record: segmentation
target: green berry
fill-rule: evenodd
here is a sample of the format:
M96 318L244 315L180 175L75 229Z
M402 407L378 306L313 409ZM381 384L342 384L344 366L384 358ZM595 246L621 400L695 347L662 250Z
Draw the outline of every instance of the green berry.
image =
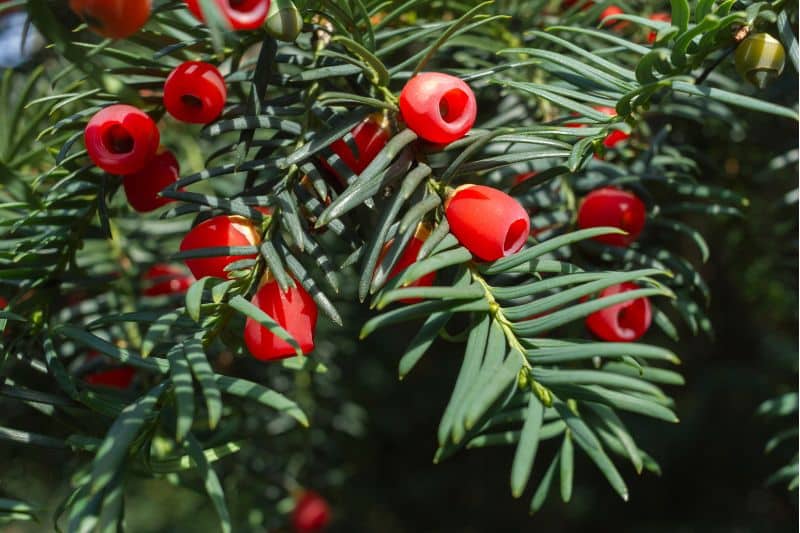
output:
M736 69L743 78L759 88L764 88L771 81L776 78L782 73L785 63L785 49L779 41L767 33L752 34L739 44L736 50L735 57Z

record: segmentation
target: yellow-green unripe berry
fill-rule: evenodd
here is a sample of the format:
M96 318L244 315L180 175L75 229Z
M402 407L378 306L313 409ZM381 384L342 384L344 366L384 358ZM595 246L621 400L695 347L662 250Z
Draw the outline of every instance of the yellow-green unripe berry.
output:
M292 42L297 38L303 27L303 21L300 12L291 0L272 0L264 27L269 34L279 40L288 42Z
M782 73L785 63L785 51L783 45L776 39L767 33L757 33L749 36L737 46L735 57L735 63L738 73L745 79L759 88L763 88L771 81L776 78Z

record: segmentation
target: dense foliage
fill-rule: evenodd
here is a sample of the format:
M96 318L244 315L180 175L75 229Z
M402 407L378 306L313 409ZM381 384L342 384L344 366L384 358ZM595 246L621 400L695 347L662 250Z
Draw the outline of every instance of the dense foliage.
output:
M398 367L401 380L453 345L461 356L456 373L437 376L436 385L450 396L439 417L434 463L492 445L508 448L510 496L524 497L535 513L554 491L568 502L578 481L575 462L588 459L622 499L629 499L626 462L635 474L660 473L659 459L636 443L649 424L679 422L670 390L681 385L679 338L715 334L707 309L713 295L701 272L715 254L703 234L715 224L746 228L750 189L707 180L709 169L722 158L697 130L738 143L751 135L750 116L796 127L797 9L785 2L671 1L669 20L651 16L667 9L649 2L623 3L620 15L595 2L281 1L279 19L237 32L214 1L190 2L206 21L201 24L181 0L155 1L147 24L121 39L103 39L61 1L11 0L1 10L24 9L32 26L51 45L4 75L0 90L0 290L8 303L2 316L3 441L68 458L55 478L70 487L51 519L63 531L117 531L127 519L125 500L135 479L148 478L207 493L224 532L284 528L302 491L341 488L349 477L336 433L369 440L364 424L372 408L353 393L352 359L383 358L404 344ZM140 108L157 124L161 143L176 156L162 168L180 167L150 214L137 211L127 166L109 173L96 166L88 125L100 110L119 103ZM772 228L751 287L755 298L791 287L796 294L796 149L761 154L748 174L757 182L788 171L784 205L769 207L787 223ZM477 102L477 120L467 135L430 143L427 119L413 120L401 92L421 72L444 72L467 82ZM515 204L496 213L470 207L463 222L454 213L463 184L487 185L514 198L531 217L517 252L484 258L463 235L474 225L489 231ZM217 65L226 89L224 108L195 126L182 121L164 86L172 71L188 60ZM320 311L311 351L299 330L259 304L266 286L281 294L308 294L293 316ZM186 245L186 235L221 214L256 236L217 247L212 233L197 238L212 248ZM783 395L765 401L759 412L781 416L797 412L796 352L790 358ZM641 212L616 224L616 214L588 213L591 197L622 194ZM0 500L4 520L50 519L19 493ZM388 138L362 166L359 129L371 123ZM770 451L796 445L797 427L788 421L765 446ZM274 335L294 357L276 359L249 330ZM797 488L797 451L770 479ZM619 321L638 321L636 336L598 326L611 308ZM203 274L190 283L182 261L197 275L212 257L225 257L219 276ZM731 230L731 245L744 254L754 243ZM398 409L387 423L402 426L408 415ZM180 290L153 288L164 279L178 283ZM778 317L796 316L796 298ZM356 334L371 347L359 351Z

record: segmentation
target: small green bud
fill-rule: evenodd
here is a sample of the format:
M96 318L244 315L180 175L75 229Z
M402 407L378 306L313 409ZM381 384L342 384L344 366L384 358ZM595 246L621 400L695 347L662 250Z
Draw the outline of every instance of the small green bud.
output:
M524 367L519 371L517 383L518 388L523 390L527 388L529 382L528 369Z
M757 87L763 89L771 81L781 74L785 65L785 51L783 46L777 39L766 33L751 34L737 46L735 57L735 65L738 72L742 77Z
M297 38L303 27L303 21L300 12L291 0L272 0L264 27L267 32L275 38L282 41L291 42Z

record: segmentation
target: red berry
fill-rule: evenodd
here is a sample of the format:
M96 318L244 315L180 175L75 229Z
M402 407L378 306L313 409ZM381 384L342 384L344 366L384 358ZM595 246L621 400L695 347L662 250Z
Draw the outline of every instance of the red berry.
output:
M642 297L627 302L615 304L589 315L586 319L586 325L593 334L603 340L611 342L632 342L643 336L650 326L652 319L651 307L648 298ZM638 289L637 284L627 282L606 288L600 294L600 298Z
M650 15L649 20L671 23L671 18L670 14L662 12L657 12ZM656 41L658 31L653 30L648 33L648 43L652 45Z
M415 235L408 243L387 277L387 279L391 279L395 277L405 269L416 263L420 250L426 239L422 239ZM436 272L432 272L406 285L406 287L425 287L433 285L436 277ZM380 264L394 241L393 239L385 244L377 263ZM419 298L405 298L398 300L403 303L411 304L423 301Z
M127 365L121 365L109 369L96 372L87 375L82 379L89 385L99 386L123 390L129 388L135 377L135 369ZM100 357L98 353L94 352L87 355L86 360L87 362Z
M645 225L646 217L646 209L644 203L632 193L612 187L605 187L590 192L581 202L578 212L578 225L581 229L605 226L616 227L626 231L627 235L612 234L599 236L594 239L605 244L624 247L628 246L638 238Z
M126 38L139 30L147 21L150 15L151 7L151 0L70 0L69 5L73 12L82 18L92 30L103 36L114 39Z
M264 22L268 14L270 6L270 0L214 0L230 26L234 30L251 30L258 29ZM205 21L200 8L199 0L186 0L187 7L197 19L203 22Z
M276 281L272 280L265 283L252 299L252 303L272 318L296 340L305 355L314 349L314 331L316 326L318 313L316 305L311 297L299 283L283 292ZM272 333L253 319L248 318L245 325L244 341L249 351L257 359L266 361L285 358L295 355L295 349L287 342Z
M235 215L220 215L200 223L188 232L181 243L180 250L184 251L207 248L223 247L256 246L260 243L260 235L252 222L243 217ZM228 278L228 273L224 270L229 264L245 259L256 259L256 254L231 256L220 256L186 259L185 263L197 280L207 276L222 278Z
M464 137L471 129L476 119L477 105L474 93L464 81L456 77L441 73L430 72L419 74L408 81L400 94L399 104L402 117L409 128L422 138L433 143L446 144Z
M323 531L327 526L331 519L331 511L329 505L322 497L315 493L310 491L304 493L298 501L292 515L292 521L295 533L318 533Z
M612 16L623 14L624 12L619 6L611 5L604 9L600 14L598 20L602 21L606 18ZM615 31L620 31L629 26L629 21L623 21L611 20L603 23L602 25Z
M381 115L373 115L363 121L350 131L357 151L357 156L343 139L339 139L331 145L331 149L356 175L360 175L386 145L389 139L389 125ZM342 185L346 185L342 179L328 163L323 161L326 167L338 178Z
M474 255L483 261L493 261L516 253L525 243L530 231L530 218L519 202L504 192L487 186L467 184L456 189L445 204L445 212L452 234Z
M1 296L0 297L0 309L4 309L8 306L8 302L7 299Z
M145 296L156 296L174 294L186 292L193 282L193 277L180 268L175 266L164 264L156 264L149 269L143 276L143 280L146 285L144 292Z
M226 103L227 90L223 76L215 66L208 63L196 61L187 61L175 68L166 79L163 98L166 109L173 117L184 122L198 124L208 124L220 116Z
M160 135L156 124L146 113L130 105L118 104L103 108L92 117L85 128L84 139L89 156L96 165L108 173L121 175L130 174L142 169L155 155L159 145Z
M161 191L178 180L179 174L179 164L172 152L164 150L151 159L141 170L124 176L123 185L128 202L136 211L143 212L152 211L175 200L160 196Z

